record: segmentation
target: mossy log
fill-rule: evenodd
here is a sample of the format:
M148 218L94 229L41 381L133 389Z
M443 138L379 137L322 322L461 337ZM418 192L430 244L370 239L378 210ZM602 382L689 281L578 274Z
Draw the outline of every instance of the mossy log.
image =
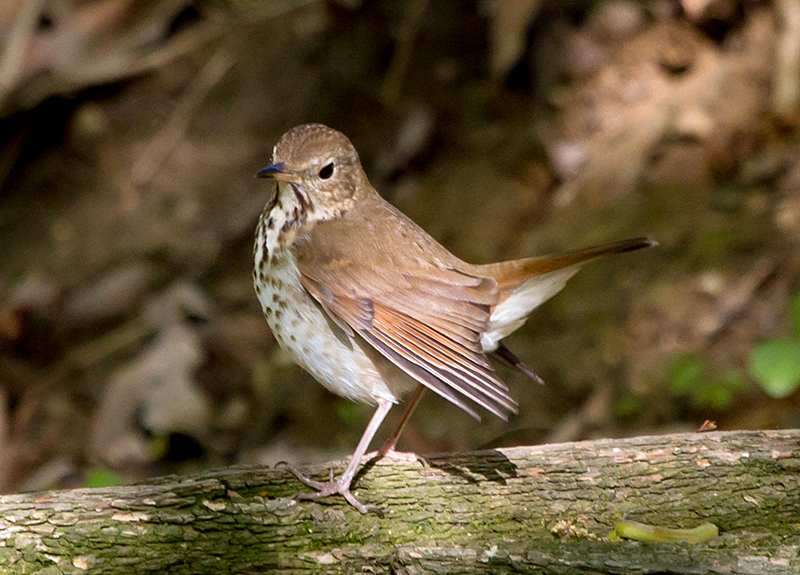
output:
M541 573L800 574L800 430L779 431L698 433L515 448L427 457L428 466L391 460L367 465L357 477L356 494L365 502L381 506L386 516L361 515L337 497L320 502L295 501L288 496L304 487L283 470L254 467L227 468L187 477L167 477L136 485L0 496L0 573L273 573L378 572L419 573L514 572ZM608 533L624 518L661 526L690 528L707 521L719 526L720 535L703 544L608 541ZM326 476L328 471L321 466L308 470Z

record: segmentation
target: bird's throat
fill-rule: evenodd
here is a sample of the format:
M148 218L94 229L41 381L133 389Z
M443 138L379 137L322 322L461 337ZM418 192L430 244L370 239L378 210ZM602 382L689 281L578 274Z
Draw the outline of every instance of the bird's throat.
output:
M260 243L264 251L262 256L268 261L275 257L276 253L290 248L299 234L305 230L310 210L314 209L307 197L298 186L285 182L277 182L277 188L275 196L265 207L260 218L256 243L256 252Z

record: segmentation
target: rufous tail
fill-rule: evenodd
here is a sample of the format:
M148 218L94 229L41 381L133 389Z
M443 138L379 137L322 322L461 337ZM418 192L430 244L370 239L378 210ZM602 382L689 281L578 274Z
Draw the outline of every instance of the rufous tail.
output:
M492 309L488 327L482 337L482 347L485 352L492 352L498 349L501 340L523 325L528 315L537 307L560 291L569 279L579 270L581 265L598 257L628 252L659 245L654 239L640 237L586 248L558 255L528 258L478 266L478 274L495 278L501 293L501 299Z

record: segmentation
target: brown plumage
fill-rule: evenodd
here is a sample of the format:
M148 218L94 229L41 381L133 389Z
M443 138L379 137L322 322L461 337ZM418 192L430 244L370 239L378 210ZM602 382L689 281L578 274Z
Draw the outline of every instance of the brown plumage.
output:
M258 174L278 181L276 194L261 216L255 243L255 286L266 316L280 344L311 374L332 391L352 399L377 404L378 408L344 475L338 481L316 482L291 469L301 480L319 490L315 498L339 492L363 512L377 509L357 502L348 489L360 459L390 406L419 383L477 417L475 404L504 419L518 407L486 358L492 352L530 374L530 370L501 344L502 339L520 327L534 308L559 291L582 263L603 255L620 253L654 245L652 240L638 238L549 257L539 257L479 266L466 263L450 253L423 230L377 194L367 180L352 144L342 134L318 124L297 127L283 136L274 149L273 163ZM421 393L415 393L403 422L381 453L390 452Z

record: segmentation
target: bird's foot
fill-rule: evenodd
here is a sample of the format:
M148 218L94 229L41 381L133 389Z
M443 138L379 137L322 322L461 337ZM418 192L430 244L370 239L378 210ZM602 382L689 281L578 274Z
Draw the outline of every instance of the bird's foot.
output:
M334 479L334 471L331 467L329 480L324 482L312 479L301 472L293 466L285 462L280 462L276 466L280 466L296 477L300 481L312 488L318 490L314 493L299 492L291 496L295 499L302 500L313 500L322 498L337 494L343 496L346 500L350 504L363 514L373 512L383 518L383 513L381 509L372 505L364 504L357 500L350 490L352 479L342 476L338 479Z
M393 448L386 450L382 448L367 455L368 459L374 459L378 460L384 458L389 459L393 461L405 463L420 463L425 468L430 467L427 461L423 456L410 452L401 452L397 451Z

